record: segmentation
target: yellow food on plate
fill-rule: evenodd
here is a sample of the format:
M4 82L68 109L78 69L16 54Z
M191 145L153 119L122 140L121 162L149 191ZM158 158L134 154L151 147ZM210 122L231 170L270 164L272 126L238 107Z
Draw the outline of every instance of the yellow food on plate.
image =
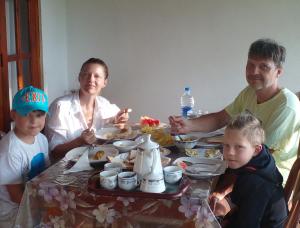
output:
M193 157L193 156L197 156L198 154L198 149L190 149L186 148L185 151L187 155Z
M209 150L208 148L205 152L205 157L209 158L213 158L217 156L220 152L220 150L219 149L211 148Z
M157 130L153 130L151 134L151 138L156 142L162 146L166 146L174 144L174 142L172 136L163 129L155 129Z
M157 127L153 127L146 125L147 126L143 126L142 125L141 130L142 133L151 134L156 128L157 130Z
M97 151L93 157L93 160L101 160L105 153L104 151Z
M172 136L163 129L161 128L146 126L145 126L141 128L141 131L142 133L151 134L151 138L161 146L166 146L173 145L174 143Z
M221 156L221 152L220 149L210 148L209 149L205 149L204 156L204 157L209 158L215 158ZM199 156L199 152L198 150L200 149L185 149L186 156L187 155L192 157L196 156Z

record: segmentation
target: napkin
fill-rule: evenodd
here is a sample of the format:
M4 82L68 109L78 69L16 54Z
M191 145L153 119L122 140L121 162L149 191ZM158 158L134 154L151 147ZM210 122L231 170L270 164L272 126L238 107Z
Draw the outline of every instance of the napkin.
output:
M66 174L74 172L78 172L87 170L91 170L93 169L90 165L89 159L88 156L89 148L87 148L83 154L73 166L69 169L64 171L63 174Z

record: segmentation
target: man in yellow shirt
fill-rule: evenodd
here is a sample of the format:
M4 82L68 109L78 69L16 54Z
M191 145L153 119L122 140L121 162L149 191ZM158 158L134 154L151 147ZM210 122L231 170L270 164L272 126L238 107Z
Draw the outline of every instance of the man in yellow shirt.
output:
M240 93L233 102L224 109L218 112L204 115L195 119L188 120L177 116L170 116L169 119L171 126L171 131L176 134L197 131L209 132L224 127L232 117L246 110L249 111L262 121L262 125L266 133L266 140L265 144L269 147L275 159L277 166L284 178L285 183L292 165L296 158L300 132L300 102L296 95L286 88L281 88L278 83L278 79L282 75L286 52L285 48L273 40L269 39L260 39L251 44L248 54L248 58L246 68L246 79L249 85L244 89Z

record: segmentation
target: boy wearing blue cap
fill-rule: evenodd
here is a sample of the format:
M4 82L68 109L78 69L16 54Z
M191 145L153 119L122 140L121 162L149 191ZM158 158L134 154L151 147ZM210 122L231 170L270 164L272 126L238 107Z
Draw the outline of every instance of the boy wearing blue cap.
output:
M4 136L0 142L0 227L12 227L14 223L20 201L21 201L25 183L37 175L45 169L49 163L48 150L48 142L45 136L39 132L44 128L46 114L48 111L48 99L46 95L43 91L31 86L28 86L17 92L13 100L11 116L15 124L14 129Z

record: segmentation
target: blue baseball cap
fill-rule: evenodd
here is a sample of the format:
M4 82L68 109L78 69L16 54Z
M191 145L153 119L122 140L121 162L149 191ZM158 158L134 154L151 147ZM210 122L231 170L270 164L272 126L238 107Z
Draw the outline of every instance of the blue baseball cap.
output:
M46 112L48 112L48 98L46 94L41 90L32 86L28 86L18 91L15 95L13 99L12 108L14 110L19 114L23 116L27 116L27 114L31 112L36 110L40 110Z

